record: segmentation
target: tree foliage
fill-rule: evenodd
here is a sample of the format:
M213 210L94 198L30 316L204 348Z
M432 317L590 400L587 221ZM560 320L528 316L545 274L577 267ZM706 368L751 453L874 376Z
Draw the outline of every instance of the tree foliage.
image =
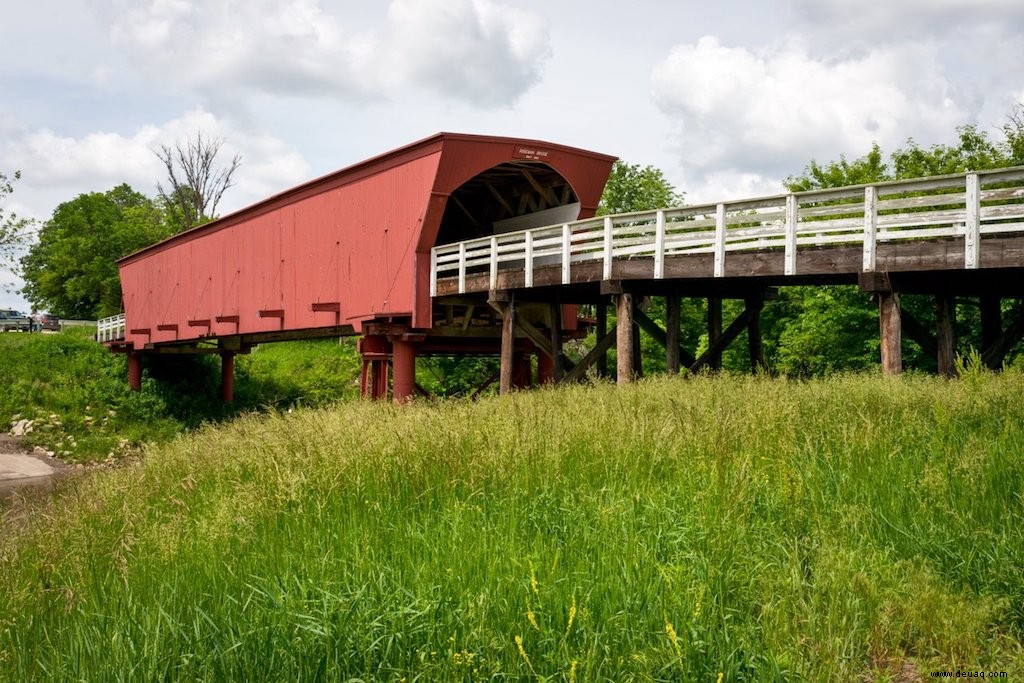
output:
M105 193L86 193L60 205L39 231L38 240L22 260L25 296L37 309L46 309L61 318L93 319L115 314L123 309L116 260L173 234L173 230L164 219L163 213L157 203L123 184Z
M17 250L27 243L34 222L28 219L21 218L0 206L0 270L7 270L14 271L16 267L15 257ZM11 177L0 172L0 205L13 191L15 182L20 179L20 171L15 171Z
M765 332L774 338L765 347L773 346L773 367L783 373L803 376L824 374L833 370L864 368L870 359L877 360L877 312L869 296L851 287L791 287L782 289L772 311L766 310ZM938 175L952 174L1024 164L1024 105L1017 104L1000 130L1001 136L994 139L974 125L957 127L955 143L923 147L912 139L890 154L887 162L877 143L865 156L850 161L845 158L822 164L813 159L799 176L790 176L784 183L793 192ZM926 327L935 323L934 304L928 296L903 296L902 305ZM906 345L903 363L910 368L933 369L936 361L915 345ZM963 349L981 344L976 337L978 325L964 324L957 330ZM958 320L969 322L979 317L977 307L966 303L958 307Z
M217 158L224 141L218 138L208 139L199 132L184 144L176 143L174 147L163 145L154 152L164 165L167 173L167 186L157 183L158 195L176 232L185 230L217 217L217 208L226 190L232 186L232 178L241 163L241 156L236 154L226 166L217 166Z
M598 215L625 213L677 206L683 203L683 195L665 177L662 171L650 165L641 168L638 164L628 164L620 160L615 162L602 195L598 210Z

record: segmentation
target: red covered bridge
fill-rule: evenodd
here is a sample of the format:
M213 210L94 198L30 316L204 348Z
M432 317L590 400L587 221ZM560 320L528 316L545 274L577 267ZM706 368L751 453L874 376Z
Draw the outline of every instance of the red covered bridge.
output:
M125 311L123 326L115 334L101 329L101 339L129 355L129 381L135 389L141 385L141 356L162 353L217 353L222 357L224 399L231 399L234 356L261 342L358 334L364 361L363 394L379 398L387 395L391 367L395 401L402 401L415 391L415 357L424 354L499 353L501 320L491 308L474 301L436 303L430 296L431 249L436 245L592 217L615 157L539 141L442 133L309 182L119 260ZM575 309L570 306L521 311L524 325L532 318L538 325L575 328ZM527 338L517 342L517 359L522 369L538 347ZM553 373L551 358L538 353L539 373Z

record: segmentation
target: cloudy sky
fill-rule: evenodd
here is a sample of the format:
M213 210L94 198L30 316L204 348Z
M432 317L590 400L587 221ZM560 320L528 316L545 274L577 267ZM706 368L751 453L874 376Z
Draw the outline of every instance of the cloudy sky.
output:
M441 131L530 137L582 147L659 167L694 202L779 192L781 178L801 171L809 160L861 156L876 142L889 151L911 137L925 145L950 142L956 126L972 122L994 133L1016 102L1024 100L1024 3L1019 0L889 0L878 4L843 0L673 0L358 0L36 0L4 7L0 32L0 173L21 170L23 176L4 208L44 220L60 202L125 182L149 194L163 175L152 149L202 132L225 139L224 156L240 153L244 162L221 208L228 212L311 178ZM0 307L28 307L18 294L0 291ZM14 280L0 272L0 284Z

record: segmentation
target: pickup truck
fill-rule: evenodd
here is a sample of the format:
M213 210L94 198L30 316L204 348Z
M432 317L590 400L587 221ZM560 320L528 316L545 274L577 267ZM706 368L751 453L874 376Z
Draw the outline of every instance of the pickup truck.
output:
M15 310L7 309L0 309L0 331L6 332L9 331L18 331L31 332L33 325L31 318Z

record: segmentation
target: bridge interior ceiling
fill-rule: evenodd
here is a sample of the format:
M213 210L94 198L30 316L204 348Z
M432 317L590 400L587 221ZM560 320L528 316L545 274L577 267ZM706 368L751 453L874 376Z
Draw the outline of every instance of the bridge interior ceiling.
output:
M556 171L544 163L523 161L502 164L479 174L456 189L449 197L438 233L437 244L445 244L495 234L495 223L578 202L577 195L567 180Z

